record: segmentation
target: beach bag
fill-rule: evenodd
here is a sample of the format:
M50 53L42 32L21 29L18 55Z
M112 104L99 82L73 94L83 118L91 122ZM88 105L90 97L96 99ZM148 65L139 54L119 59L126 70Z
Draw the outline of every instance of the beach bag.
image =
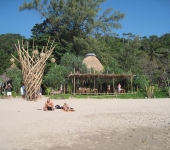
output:
M56 105L55 108L58 109L62 109L64 107L59 106L61 105Z

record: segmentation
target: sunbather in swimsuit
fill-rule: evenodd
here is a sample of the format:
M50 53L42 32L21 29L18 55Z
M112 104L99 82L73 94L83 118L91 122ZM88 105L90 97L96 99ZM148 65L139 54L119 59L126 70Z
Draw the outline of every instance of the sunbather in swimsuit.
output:
M67 103L64 103L63 108L63 110L68 112L69 111L76 111L74 109L69 107Z

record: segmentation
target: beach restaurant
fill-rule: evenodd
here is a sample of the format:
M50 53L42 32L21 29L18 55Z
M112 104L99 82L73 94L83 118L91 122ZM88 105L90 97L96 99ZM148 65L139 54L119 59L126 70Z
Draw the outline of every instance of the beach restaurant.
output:
M94 53L88 53L85 58L84 57L83 63L85 63L88 69L94 69L94 71L89 73L80 73L78 70L76 73L75 68L73 72L67 76L72 79L73 87L73 93L76 94L103 94L105 93L110 94L114 94L118 93L117 90L117 83L121 81L122 85L121 93L131 93L133 92L132 83L132 79L134 75L133 75L131 71L130 72L129 74L113 74L115 73L109 74L107 73L103 74L103 66ZM127 85L125 84L124 80L128 80L130 81L129 83L131 84ZM110 89L108 92L108 87L110 87Z

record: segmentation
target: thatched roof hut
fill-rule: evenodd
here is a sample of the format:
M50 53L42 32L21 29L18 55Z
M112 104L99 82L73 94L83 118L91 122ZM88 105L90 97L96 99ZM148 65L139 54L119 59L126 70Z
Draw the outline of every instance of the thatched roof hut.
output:
M75 72L75 69L74 72L69 75L68 74L68 78L72 78L74 80L72 80L74 85L73 89L74 93L73 91L74 94L77 93L77 87L79 87L79 85L76 85L76 80L79 83L84 80L92 79L93 80L93 84L94 85L90 84L94 87L93 90L95 89L96 90L97 88L97 93L101 93L103 92L105 93L107 89L106 87L102 87L102 83L99 84L101 85L96 85L96 79L105 79L103 83L108 84L105 81L107 80L112 83L110 92L116 93L114 92L116 91L115 84L115 79L126 79L130 80L130 89L128 86L128 90L129 88L133 93L132 86L132 79L134 75L132 74L131 69L129 74L107 74L109 73L105 74L103 72L104 68L100 61L97 59L95 54L93 53L88 53L82 62L86 64L88 69L94 68L93 69L97 72L92 72L84 74L83 74L79 72ZM83 84L85 83L83 82L82 82ZM86 85L85 85L83 86L88 86ZM125 88L124 91L125 93Z
M5 81L9 81L11 79L5 74L7 73L2 73L4 74L0 75L0 80Z
M14 62L10 67L6 69L7 70L2 74L0 76L0 80L7 81L12 80L6 75L6 71L14 69L15 68L19 70L21 69L17 68L17 67Z
M97 59L95 54L93 53L90 53L86 54L86 56L83 61L83 63L85 63L86 64L88 69L94 68L93 69L99 72L103 72L103 66L99 60Z

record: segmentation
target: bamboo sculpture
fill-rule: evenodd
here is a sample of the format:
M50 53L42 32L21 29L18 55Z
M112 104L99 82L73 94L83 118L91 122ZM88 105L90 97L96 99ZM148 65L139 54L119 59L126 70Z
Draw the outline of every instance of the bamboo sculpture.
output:
M17 50L19 58L19 60L15 57L12 55L14 59L16 59L19 63L20 61L23 77L23 81L25 86L26 92L26 96L25 94L26 100L32 100L36 101L38 97L38 93L42 82L42 79L46 63L47 59L49 58L53 51L56 45L53 46L54 42L54 39L50 47L47 45L49 45L50 37L49 39L46 46L42 48L40 55L37 46L34 47L34 41L33 44L33 49L31 54L29 50L28 49L28 41L26 44L27 48L25 50L23 40L21 46L19 41L18 40L18 45L15 44L15 46Z

